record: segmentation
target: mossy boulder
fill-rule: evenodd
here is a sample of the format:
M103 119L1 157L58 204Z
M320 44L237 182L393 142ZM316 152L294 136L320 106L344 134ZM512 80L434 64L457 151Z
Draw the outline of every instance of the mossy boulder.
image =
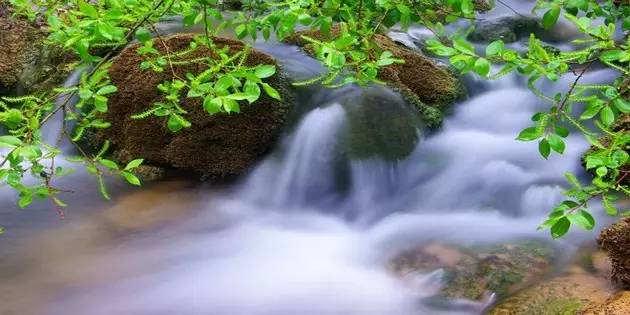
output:
M395 93L376 87L371 87L357 92L358 95L350 95L341 102L345 110L348 123L344 131L342 140L343 152L353 159L366 159L377 157L388 160L402 160L413 152L420 138L419 126L421 125L419 115Z
M111 127L100 131L97 136L99 140L109 139L115 148L117 157L122 162L138 157L143 157L148 165L172 168L182 171L190 171L209 178L229 178L239 175L252 166L266 153L272 148L283 128L293 102L293 95L287 80L279 73L265 80L279 91L284 101L278 101L264 94L253 104L241 103L241 112L237 114L222 113L210 115L204 111L200 99L182 98L181 106L189 113L185 116L193 126L174 133L167 129L165 118L151 116L145 119L131 119L132 115L143 112L151 108L155 102L161 101L163 96L156 88L158 84L174 79L171 71L165 71L160 73L141 69L139 65L145 59L137 53L138 45L132 45L123 50L114 60L109 72L113 83L118 87L118 92L112 95L109 101L109 109L104 118L112 123ZM172 52L187 48L195 35L191 34L178 34L163 39ZM245 61L245 65L252 66L260 64L277 64L273 58L266 54L252 49ZM235 53L244 47L243 42L222 38L214 38L214 43L221 47L229 47L230 53ZM182 66L176 66L173 71L180 77L184 77L188 72L197 73L205 70L203 65L189 64ZM204 47L199 47L189 58L217 55ZM155 45L159 49L163 49L161 45Z
M598 243L603 250L607 252L611 262L611 276L612 280L628 289L630 288L630 218L626 218L608 228L604 229L599 236Z
M15 17L11 17L9 12L5 11L0 14L0 95L12 95L33 92L52 88L61 83L67 77L71 70L71 64L74 58L58 49L53 48L44 44L46 33L42 28L22 19Z
M549 272L552 266L553 258L553 249L549 244L538 241L523 241L506 244L500 244L471 247L461 247L438 243L433 243L404 252L396 257L391 264L392 268L396 273L405 274L412 272L427 272L438 269L444 269L444 285L441 294L448 298L480 300L489 292L495 293L498 298L504 298L517 291L531 284Z
M406 100L418 108L423 118L428 118L433 121L427 122L428 125L438 125L441 120L441 115L437 114L465 95L464 86L457 76L447 67L424 55L420 52L412 50L400 45L383 35L375 35L375 41L380 48L392 52L395 57L404 60L405 64L393 64L380 69L378 76L380 80L384 81L394 90L401 93ZM329 36L317 31L299 32L285 39L285 42L303 47L309 53L313 53L312 45L301 37L305 35L321 40L332 38L341 31L339 27L333 27ZM435 110L427 109L428 106Z

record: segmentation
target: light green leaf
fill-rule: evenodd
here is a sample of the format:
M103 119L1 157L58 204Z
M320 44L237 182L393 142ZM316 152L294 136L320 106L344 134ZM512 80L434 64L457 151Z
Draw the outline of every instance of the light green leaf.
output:
M137 177L133 174L129 172L122 172L121 174L125 179L127 182L131 184L136 186L140 186L141 184L141 183L138 177Z
M144 161L144 159L134 159L128 163L124 169L125 170L131 170L136 168L140 166Z

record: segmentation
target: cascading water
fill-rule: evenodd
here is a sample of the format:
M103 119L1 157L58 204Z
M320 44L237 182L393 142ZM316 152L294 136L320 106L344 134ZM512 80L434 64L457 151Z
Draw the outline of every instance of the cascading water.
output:
M27 282L38 289L37 308L28 299L20 305L21 296L15 297L20 313L49 314L142 314L291 315L480 314L492 300L472 301L452 300L438 307L426 302L440 291L443 273L439 270L422 274L411 274L401 279L387 271L387 261L402 250L434 240L467 244L547 237L536 229L548 209L560 199L564 171L580 171L580 155L588 146L578 135L567 138L567 152L546 161L537 156L536 145L516 142L515 137L541 105L518 77L508 76L497 83L480 84L473 78L467 78L471 98L457 105L440 131L423 137L416 121L405 122L397 134L399 142L391 143L393 138L374 131L376 125L364 117L376 116L382 128L388 128L389 117L407 117L411 109L389 90L378 88L364 90L350 87L340 92L313 87L304 93L295 124L274 152L231 192L208 197L204 207L187 219L156 230L123 236L123 242L99 246L74 260L72 255L62 257L58 263L68 264L81 278L68 284L54 275L37 273ZM292 47L267 45L261 48L279 58L290 75L302 78L321 70L319 66ZM574 78L568 75L553 87L542 87L549 91L567 88ZM610 73L590 72L585 78L593 82L605 80ZM575 232L571 240L575 245L587 237ZM557 245L573 249L572 243L564 242Z

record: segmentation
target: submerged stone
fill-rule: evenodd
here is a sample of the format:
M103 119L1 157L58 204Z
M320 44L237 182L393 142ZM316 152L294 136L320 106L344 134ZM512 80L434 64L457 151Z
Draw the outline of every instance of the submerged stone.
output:
M204 111L200 98L181 98L181 106L189 113L185 116L193 125L176 133L171 132L166 125L166 118L153 116L143 119L131 119L132 115L144 112L163 99L164 95L157 88L157 84L174 79L171 71L157 72L141 69L139 65L146 58L137 54L138 45L132 45L125 49L113 61L110 71L112 81L118 88L118 92L113 94L109 101L109 109L104 118L111 122L112 126L99 132L98 137L101 141L109 139L117 151L117 156L125 157L123 163L132 158L143 157L148 165L172 168L183 171L190 171L211 178L227 178L239 175L252 166L273 147L284 126L293 101L293 95L288 82L278 73L265 81L280 91L283 101L275 100L263 93L257 101L252 104L241 103L241 113L221 113L210 115ZM191 34L180 34L165 38L166 45L173 51L188 48L195 35ZM261 64L277 64L273 58L266 54L252 49L244 62L249 66ZM222 38L214 38L214 43L220 47L228 47L232 54L244 48L243 42ZM198 73L205 70L202 65L192 63L187 65L174 67L174 73L184 78L187 72ZM214 56L213 52L204 47L200 47L190 54L190 58ZM156 48L164 50L163 46L156 44Z
M538 241L522 241L518 242L465 248L438 243L433 243L417 248L409 250L397 256L391 263L393 269L396 273L403 274L414 272L424 273L437 269L444 269L444 284L441 293L444 297L459 299L481 300L490 292L495 293L498 299L503 298L530 284L550 271L554 257L552 248L549 244Z

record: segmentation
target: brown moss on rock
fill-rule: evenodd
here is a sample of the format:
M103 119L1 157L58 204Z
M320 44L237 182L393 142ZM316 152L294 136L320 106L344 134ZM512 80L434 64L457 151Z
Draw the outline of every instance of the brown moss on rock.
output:
M265 81L281 92L284 101L277 101L264 94L252 105L241 103L241 112L237 114L222 113L210 115L205 112L199 98L192 99L182 98L181 106L189 112L186 116L193 126L174 133L167 129L165 118L153 117L137 120L131 119L132 115L143 112L152 107L154 103L162 100L163 95L157 90L157 85L163 82L172 80L174 75L169 71L158 73L148 70L141 70L139 65L145 58L137 54L138 44L125 49L114 60L110 70L110 74L113 84L118 87L118 92L112 95L109 102L109 109L105 118L112 123L111 127L98 133L99 140L109 139L119 152L116 156L143 157L149 165L171 167L182 170L191 171L212 178L223 178L237 176L250 167L273 146L285 123L293 98L287 81L278 73ZM175 51L187 48L195 35L191 34L179 34L163 39L171 51ZM245 65L272 64L277 65L273 58L256 50L252 50L245 61ZM244 46L242 42L223 38L214 38L214 43L221 47L227 46L232 54L241 50ZM174 72L183 78L187 72L198 73L205 70L203 65L191 64L175 67ZM214 56L213 52L204 47L200 47L189 57ZM164 46L156 43L156 48L164 50Z
M0 17L0 95L12 95L18 92L27 93L52 88L64 80L72 69L67 65L72 62L73 57L64 53L60 50L49 47L44 44L46 33L43 29L17 17L10 17L10 12L4 12Z
M448 68L441 65L417 51L411 50L396 43L384 35L376 35L374 39L379 48L390 51L396 57L405 61L405 64L394 64L384 67L379 70L378 78L386 82L395 90L399 91L407 98L416 98L420 102L433 107L443 108L450 105L464 94L464 89L462 83ZM284 40L288 43L304 47L306 51L312 53L312 47L301 36L306 35L321 40L329 39L327 36L318 31L312 32L298 32ZM332 38L340 32L339 27L334 27L331 31Z
M630 218L626 218L608 228L603 230L599 236L598 241L601 248L607 252L610 258L612 268L611 275L611 279L615 282L627 288L630 288Z

